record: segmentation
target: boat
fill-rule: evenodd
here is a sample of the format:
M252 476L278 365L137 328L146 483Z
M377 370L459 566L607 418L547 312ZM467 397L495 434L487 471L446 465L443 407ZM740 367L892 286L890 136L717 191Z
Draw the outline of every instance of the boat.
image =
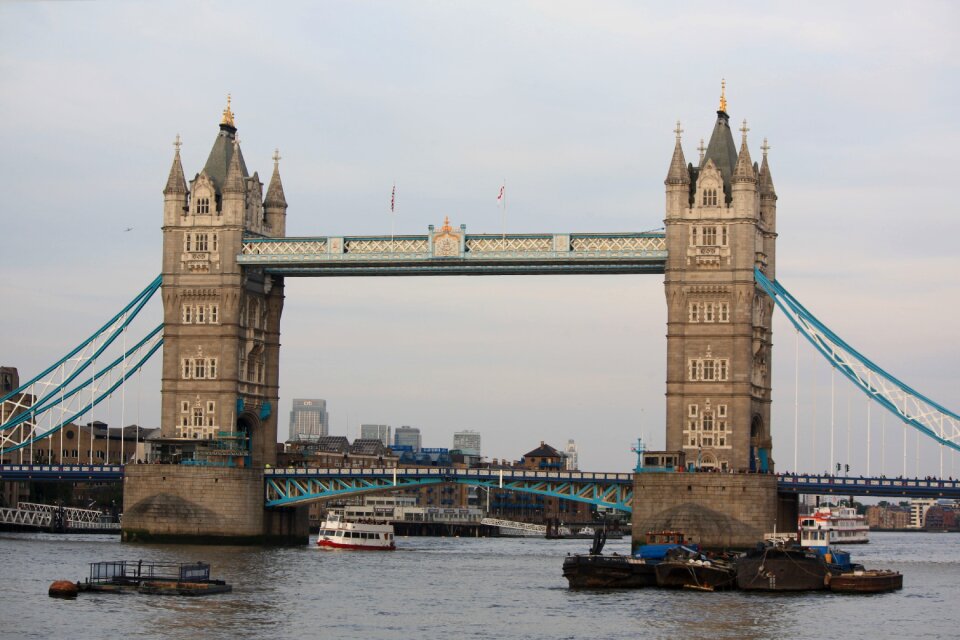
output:
M555 527L548 524L545 536L548 539L593 539L598 530L603 529L608 540L623 539L623 532L618 529L607 529L602 527L584 526L574 529L570 526L560 525Z
M573 555L565 557L563 565L563 575L568 581L569 587L574 589L585 588L637 588L656 586L655 563L642 559L614 554L612 555Z
M802 544L805 539L809 546L828 546L832 544L848 545L853 544L864 544L869 542L868 534L869 529L864 516L857 513L856 509L849 507L820 507L810 514L802 515L798 517L798 527ZM825 544L824 540L828 535L829 539Z
M834 592L847 593L877 593L902 589L903 585L903 576L899 572L888 570L858 570L828 577L829 589Z
M635 549L634 553L634 557L654 560L659 561L663 560L668 552L683 545L695 550L699 550L699 546L689 541L685 542L685 537L683 533L679 531L667 530L661 531L648 531L645 536L644 542Z
M375 524L363 521L353 522L347 522L337 514L329 514L321 525L316 544L322 548L333 549L358 550L395 550L393 525L387 524Z
M224 581L210 578L210 565L202 562L190 563L171 563L147 562L140 561L106 561L90 563L89 577L85 581L76 583L78 592L122 593L133 592L154 595L203 596L231 592L233 587Z
M570 588L637 588L657 586L655 568L669 550L677 547L683 540L683 535L678 532L649 532L646 537L647 544L640 546L633 556L617 555L602 555L602 549L608 534L602 530L597 530L592 547L588 554L568 555L563 561L563 576L567 579Z
M665 559L655 565L656 585L662 588L682 588L706 591L711 591L735 588L737 572L734 565L722 559L712 559L688 547L681 547L668 553Z
M826 577L832 572L824 556L813 549L806 549L796 545L786 545L762 543L737 560L736 567L736 582L739 589L746 590L777 591L799 591L822 590L827 588Z
M736 562L737 584L741 590L782 591L827 590L830 576L863 569L863 567L852 563L848 552L829 546L831 530L823 530L824 537L815 536L801 537L801 544L785 543L780 539L767 540L745 554Z

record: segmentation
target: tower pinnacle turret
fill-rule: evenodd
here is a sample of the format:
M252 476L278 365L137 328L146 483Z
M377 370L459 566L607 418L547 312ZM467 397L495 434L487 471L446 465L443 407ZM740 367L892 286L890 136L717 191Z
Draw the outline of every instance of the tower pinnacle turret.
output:
M182 165L180 154L180 149L182 145L181 139L178 133L174 143L175 151L175 155L164 191L164 195L175 194L187 194L187 187Z

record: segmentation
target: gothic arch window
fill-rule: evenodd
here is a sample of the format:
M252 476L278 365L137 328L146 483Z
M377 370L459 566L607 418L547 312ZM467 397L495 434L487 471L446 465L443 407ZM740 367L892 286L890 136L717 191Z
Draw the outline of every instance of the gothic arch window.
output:
M718 206L718 189L711 187L703 189L701 201L702 206Z

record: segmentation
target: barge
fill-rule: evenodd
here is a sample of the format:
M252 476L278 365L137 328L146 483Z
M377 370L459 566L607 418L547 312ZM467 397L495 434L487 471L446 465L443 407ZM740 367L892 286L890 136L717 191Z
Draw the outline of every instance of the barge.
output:
M126 593L133 592L154 595L202 596L231 592L233 587L224 581L210 578L210 565L202 562L190 563L174 563L148 562L140 561L105 561L90 563L90 572L86 581L76 583L78 592Z

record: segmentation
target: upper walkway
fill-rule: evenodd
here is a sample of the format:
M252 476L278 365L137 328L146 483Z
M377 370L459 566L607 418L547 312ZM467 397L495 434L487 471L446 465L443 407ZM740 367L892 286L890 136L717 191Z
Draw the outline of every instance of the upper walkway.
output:
M664 273L667 256L665 233L659 232L528 234L494 234L468 235L464 226L454 229L446 226L437 231L431 226L427 235L281 238L245 237L237 262L242 265L259 266L269 273L287 276L480 275L626 273Z

